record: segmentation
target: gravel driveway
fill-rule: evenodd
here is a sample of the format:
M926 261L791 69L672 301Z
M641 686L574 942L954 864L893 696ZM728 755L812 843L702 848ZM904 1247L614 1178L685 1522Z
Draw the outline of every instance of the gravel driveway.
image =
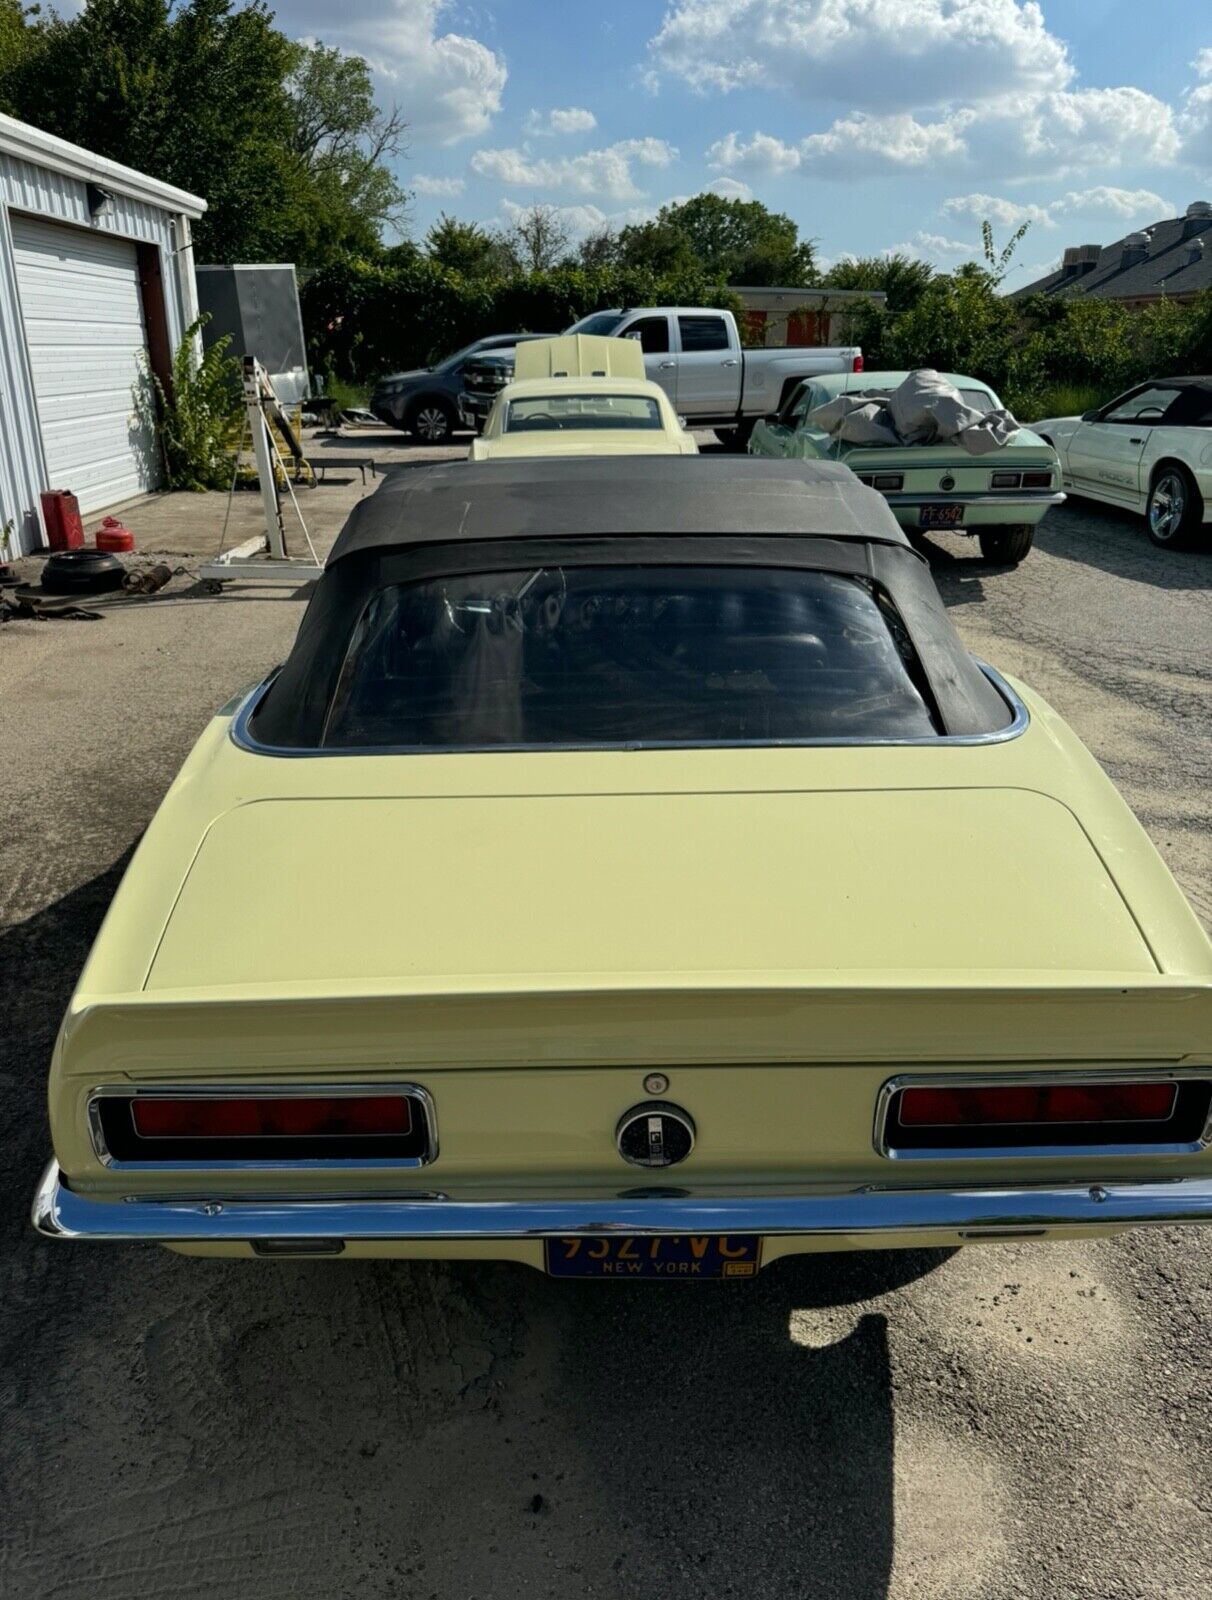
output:
M781 1265L741 1291L555 1284L520 1267L188 1261L149 1248L57 1247L34 1239L24 1214L48 1145L42 1100L47 1060L59 1015L132 845L211 709L281 656L299 619L300 600L239 591L204 599L179 580L157 603L94 623L9 623L0 628L0 731L6 813L0 852L0 1085L4 1098L0 1289L0 1593L8 1599L371 1600L433 1596L437 1600L678 1600L735 1595L769 1600L1204 1599L1212 1589L1212 1295L1208 1237L1187 1229L1129 1235L1116 1242L809 1258ZM1212 922L1209 760L1212 756L1212 554L1153 550L1139 521L1072 504L1048 516L1034 552L1017 572L983 566L967 541L946 536L933 547L942 590L971 648L1034 684L1070 719L1123 788L1205 921Z

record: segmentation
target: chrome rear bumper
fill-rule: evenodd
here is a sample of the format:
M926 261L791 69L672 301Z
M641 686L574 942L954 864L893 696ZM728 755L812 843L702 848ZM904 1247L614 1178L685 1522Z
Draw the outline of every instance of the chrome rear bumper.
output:
M1063 491L1021 491L991 492L974 491L969 493L955 491L930 493L900 491L880 492L892 508L912 508L926 505L957 504L973 509L1014 507L1023 508L1051 507L1064 503L1067 497Z
M708 1194L680 1191L633 1191L588 1198L541 1197L455 1200L440 1194L410 1197L307 1199L264 1197L248 1199L153 1198L91 1199L71 1191L52 1160L35 1196L31 1218L36 1229L50 1238L175 1243L331 1240L508 1240L620 1233L639 1235L749 1233L765 1235L865 1235L877 1246L881 1235L941 1231L983 1237L993 1234L1037 1234L1055 1228L1108 1228L1212 1222L1212 1178L1125 1183L966 1188L873 1188Z

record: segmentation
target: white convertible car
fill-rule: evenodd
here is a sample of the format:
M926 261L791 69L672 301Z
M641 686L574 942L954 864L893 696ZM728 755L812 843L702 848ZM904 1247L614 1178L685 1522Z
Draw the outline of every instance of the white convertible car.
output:
M1061 462L1064 487L1073 493L1145 514L1149 538L1158 546L1173 547L1196 542L1212 519L1212 376L1152 380L1130 390L1104 406L1077 416L1034 421L1032 430L1054 446Z

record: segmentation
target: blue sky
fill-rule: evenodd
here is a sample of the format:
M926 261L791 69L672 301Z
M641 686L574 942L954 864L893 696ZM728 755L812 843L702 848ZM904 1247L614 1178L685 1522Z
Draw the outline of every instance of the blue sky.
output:
M1020 219L1033 224L1017 258L1019 280L1047 269L1067 243L1108 241L1212 194L1212 6L1205 0L804 0L344 0L278 0L278 21L288 32L358 52L371 62L383 102L397 102L413 127L400 179L415 194L409 227L419 237L441 210L486 223L507 221L513 209L540 201L560 206L575 232L644 217L664 202L714 187L721 193L755 197L792 215L826 260L900 248L947 268L978 250L980 218L990 216L1004 239Z

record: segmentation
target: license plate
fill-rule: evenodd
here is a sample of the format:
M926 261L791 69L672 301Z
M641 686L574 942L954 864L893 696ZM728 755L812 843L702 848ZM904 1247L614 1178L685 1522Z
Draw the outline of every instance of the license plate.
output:
M924 528L946 528L958 526L963 523L965 506L960 503L934 503L925 505L920 508L919 525Z
M624 1236L555 1238L546 1240L546 1269L551 1276L585 1278L663 1278L681 1280L754 1278L759 1268L761 1239L755 1235L731 1235L727 1236Z

